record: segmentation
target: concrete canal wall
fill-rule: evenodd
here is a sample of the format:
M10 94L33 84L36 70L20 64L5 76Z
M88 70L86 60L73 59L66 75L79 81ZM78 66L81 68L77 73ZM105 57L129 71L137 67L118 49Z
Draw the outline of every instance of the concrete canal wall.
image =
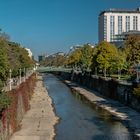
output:
M108 97L114 100L116 100L122 103L131 107L139 112L140 112L140 99L138 97L134 96L133 91L134 87L136 87L137 86L130 83L124 82L123 82L113 79L107 79L95 76L91 76L87 74L83 75L80 73L75 73L72 75L71 73L65 72L56 72L54 73L60 76L64 79L70 80L79 84L80 85L84 86L90 89L98 92L102 95L106 97Z
M85 103L96 110L99 110L103 112L103 111L109 114L115 119L119 120L120 121L127 127L131 134L132 132L133 134L133 135L132 139L137 140L139 140L140 138L140 122L139 124L140 118L140 113L137 112L129 107L125 106L119 102L105 97L105 96L100 95L98 92L94 92L85 88L82 87L84 86L78 86L80 85L67 80L65 80L65 83L70 87L73 92L72 92L76 98Z
M1 112L0 113L0 140L8 140L13 133L20 128L20 123L23 117L27 110L29 110L30 106L29 102L33 93L33 90L35 86L36 82L36 78L35 74L32 74L26 81L20 84L17 88L12 90L7 93L10 98L11 96L11 101L12 101L11 105L6 109Z

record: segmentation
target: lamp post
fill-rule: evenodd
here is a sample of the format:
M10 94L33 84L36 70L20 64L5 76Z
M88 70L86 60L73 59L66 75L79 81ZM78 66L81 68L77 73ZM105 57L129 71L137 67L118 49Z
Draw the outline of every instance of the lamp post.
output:
M120 71L121 71L118 67L118 78L120 81Z
M9 90L11 90L11 78L12 70L10 68L9 73Z

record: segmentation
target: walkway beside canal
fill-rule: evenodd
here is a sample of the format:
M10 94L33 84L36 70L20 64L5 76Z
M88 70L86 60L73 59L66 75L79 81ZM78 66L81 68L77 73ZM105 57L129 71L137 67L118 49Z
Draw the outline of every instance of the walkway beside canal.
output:
M74 92L76 94L80 95L87 100L92 104L102 109L107 111L118 119L122 121L127 127L133 130L135 135L140 138L140 113L139 113L132 109L127 106L125 106L117 101L112 100L105 97L104 97L98 93L87 89L76 84L77 83L73 83L70 81L66 80L65 82Z
M43 85L42 77L40 76L38 76L38 80L36 86L34 90L34 94L31 101L30 106L31 104L31 108L24 117L22 122L21 125L21 129L15 133L14 134L11 139L12 140L51 140L54 138L55 134L54 130L54 126L57 122L58 118L55 115L52 104L52 101L48 94L45 87Z

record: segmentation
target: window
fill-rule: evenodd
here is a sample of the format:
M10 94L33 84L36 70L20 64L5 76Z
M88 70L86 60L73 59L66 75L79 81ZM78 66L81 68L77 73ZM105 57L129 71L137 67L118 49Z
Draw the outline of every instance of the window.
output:
M107 16L104 16L104 40L107 40Z
M137 16L133 16L133 30L138 30L138 26L137 28L138 24L138 17Z
M121 34L122 32L122 16L118 16L118 34Z
M130 16L126 16L126 31L127 33L130 29Z
M115 20L114 16L110 16L110 41L112 42L114 38L114 34L115 28L114 30L115 26L115 21L113 20Z

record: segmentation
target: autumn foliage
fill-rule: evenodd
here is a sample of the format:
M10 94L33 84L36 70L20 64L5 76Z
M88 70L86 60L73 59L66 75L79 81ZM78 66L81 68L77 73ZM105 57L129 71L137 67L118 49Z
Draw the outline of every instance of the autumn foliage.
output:
M33 75L29 77L30 78L25 81L27 82L24 82L17 88L9 92L8 95L11 99L12 102L11 103L8 108L2 111L0 116L1 116L2 127L0 127L0 134L6 130L8 130L9 133L12 133L16 131L16 130L20 125L20 121L21 121L23 116L28 109L29 111L30 105L30 103L29 102L32 96L36 81L35 76L35 74L33 74Z

